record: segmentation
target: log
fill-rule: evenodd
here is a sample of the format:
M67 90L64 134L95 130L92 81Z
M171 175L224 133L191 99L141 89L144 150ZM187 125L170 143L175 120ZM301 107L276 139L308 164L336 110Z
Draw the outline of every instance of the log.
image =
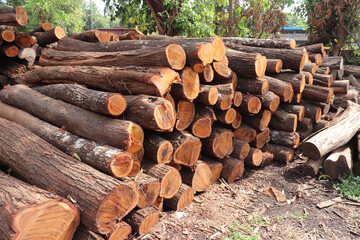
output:
M66 35L65 31L61 28L59 27L55 27L51 29L44 32L37 32L32 36L36 37L37 43L41 46L45 46L51 43L52 43L56 42L62 38L64 38ZM66 63L65 65L67 65ZM69 65L71 65L70 63Z
M17 79L17 82L25 84L42 83L54 83L71 81L79 84L83 84L89 87L95 88L111 92L119 92L129 94L145 94L157 96L164 96L169 91L172 84L175 83L180 83L180 78L178 73L168 68L156 69L133 67L127 67L123 68L119 67L114 68L110 67L75 66L56 66L54 67L49 67L35 68L32 70L25 73L22 78ZM106 74L106 78L104 78L104 71Z
M249 143L255 140L257 134L256 130L249 125L243 122L242 122L240 126L237 130L234 131L234 140L236 139L245 141Z
M198 103L206 105L214 105L218 100L218 90L216 87L209 85L200 84L200 88L198 96L194 100L195 103Z
M183 183L184 183L190 186L194 192L202 192L207 191L210 186L211 175L211 171L208 165L204 162L200 160L198 160L191 168L187 168L187 167L181 169L180 173L182 178Z
M332 75L328 75L315 73L313 75L314 80L315 79L321 80L321 81L326 83L328 87L330 87L333 81L333 77Z
M135 200L135 194L131 187L116 179L97 171L91 167L67 155L43 140L28 130L16 124L14 124L4 119L0 119L1 131L1 146L0 151L2 156L1 163L11 168L14 173L22 176L23 179L32 184L46 190L49 190L64 197L71 196L77 203L82 210L81 218L81 222L97 233L106 234L110 232L115 228L116 222L120 220L130 211ZM21 145L14 144L21 139Z
M135 177L139 172L141 168L141 162L139 160L135 159L135 155L134 158L133 165L131 171L127 176L130 177Z
M329 103L330 103L333 97L334 93L332 89L330 88L306 84L306 86L303 92L302 93L302 98L305 99L322 102Z
M184 49L179 45L174 43L168 44L170 45L151 48L119 52L74 52L60 51L52 49L44 49L38 63L43 66L69 65L74 66L83 66L81 65L90 66L130 66L165 67L169 67L175 70L180 70L184 68L186 57Z
M319 67L318 68L322 65L322 55L320 54L311 54L310 52L309 56L309 60L312 62L317 63L315 64Z
M269 48L251 47L247 46L235 45L230 43L228 44L226 43L225 45L230 48L234 50L250 53L258 53L268 58L274 59L281 59L283 62L283 68L286 69L291 69L297 72L301 72L303 68L308 55L307 52L302 49L281 49ZM230 68L234 70L231 65L230 64ZM229 58L230 62L231 64L231 60Z
M177 102L176 124L175 126L178 131L183 131L189 127L195 115L195 107L194 103L188 101L182 100L181 100Z
M195 115L189 127L189 131L195 136L199 138L204 138L209 137L212 131L212 125L215 119L214 118L214 112L212 108L205 106L197 105L195 108ZM225 118L226 120L226 115Z
M17 63L13 61L11 61L5 58L0 58L2 64L0 66L0 73L8 77L9 78L16 78L20 76L24 73L27 72L27 68L25 65Z
M172 167L164 164L158 164L146 159L144 159L142 163L142 167L143 167L145 173L159 180L161 185L160 186L160 191L159 196L163 198L172 198L178 191L181 185L182 180L179 171Z
M4 8L0 9L0 25L5 25L18 27L19 26L25 26L27 23L27 15L23 7L19 6L15 6L14 8Z
M125 98L121 94L104 92L88 89L80 85L70 84L55 84L51 85L43 86L32 88L42 94L43 94L52 98L61 100L94 112L95 112L111 116L118 116L122 114L125 110L127 105Z
M245 169L244 166L244 161L242 160L231 157L227 157L222 160L223 168L221 175L222 178L229 183L233 182L241 178L243 174Z
M1 239L31 239L35 236L40 236L47 239L62 238L71 239L76 229L80 222L80 213L73 204L57 195L27 184L13 177L9 176L0 171L0 206L0 215L2 220L0 224Z
M290 148L296 149L299 146L300 142L300 137L298 133L296 132L291 132L275 130L271 130L270 133L270 142L274 144L284 146Z
M316 63L305 63L304 66L303 71L310 72L311 74L315 74L316 73L317 65Z
M351 85L355 87L360 88L360 84L356 78L355 79L354 74L353 76L352 74L347 77L347 78L350 82Z
M73 240L103 240L105 239L101 236L89 230L85 225L81 224L80 225L76 230L74 235Z
M19 49L15 44L11 43L4 45L1 47L1 53L5 56L10 58L11 56L11 58L16 57L19 51Z
M154 226L158 224L159 220L159 212L155 207L151 206L141 209L136 209L134 210L127 216L125 221L129 224L136 233L140 235L144 234L150 231Z
M337 149L330 154L325 160L323 164L325 174L329 176L333 179L338 179L347 174L351 173L351 171L353 166L353 162L352 157L351 148L349 144L347 144Z
M318 123L314 123L313 126L313 132L316 132L324 128L329 126L330 123L327 121L323 119L321 119Z
M316 44L308 45L304 46L306 50L307 51L313 53L317 53L321 54L324 58L326 54L325 50L324 45L323 43L318 43Z
M297 104L301 103L302 99L302 94L300 93L298 93L294 95L290 103Z
M303 102L301 103L305 108L305 113L304 117L311 119L316 123L318 123L320 120L322 115L322 111L320 107L307 102Z
M269 110L272 112L275 112L278 108L280 104L280 97L271 91L269 91L263 95L256 95L261 101L261 105L264 109Z
M224 157L230 155L233 150L233 142L232 138L234 134L233 133L232 131L227 129L216 126L215 127L214 125L213 130L208 138L201 139L202 145L202 152L210 156L216 157L220 159L224 158Z
M261 110L259 113L259 114L252 116L244 116L243 118L247 124L248 124L257 130L262 131L264 131L268 126L272 117L271 114L271 112L267 110Z
M320 158L326 154L346 144L356 133L360 126L360 122L356 120L359 118L360 112L356 105L347 107L349 108L343 113L344 118L339 121L331 126L315 135L302 144L302 148L303 154L308 157L315 160Z
M313 83L313 75L309 72L308 72L303 71L299 73L305 76L305 80L307 84L312 85Z
M287 147L274 144L266 144L262 149L262 151L270 152L270 153L274 154L274 160L282 163L287 164L291 162L293 158L294 154L294 150L290 148Z
M44 32L53 28L52 24L50 22L46 22L41 24L40 25L33 30L34 31L29 32L30 35L32 35L36 32Z
M284 111L289 113L296 114L298 119L298 121L302 121L305 115L305 107L301 105L296 105L284 103L281 103L280 106L280 108Z
M344 103L345 103L350 100L351 101L357 103L358 103L358 91L354 89L350 89L347 94L339 94L334 96L334 100L332 104L333 106L337 107Z
M269 126L271 129L287 131L291 132L295 132L297 128L297 125L298 119L296 114L289 113L285 111L279 110L272 115L271 120L269 124Z
M242 78L240 79L236 89L244 93L248 93L256 95L262 95L266 94L269 90L269 82L268 80L260 79L250 79Z
M232 43L246 46L250 46L268 48L283 48L294 49L296 45L296 41L293 39L257 39L249 38L229 37L223 37L222 40L226 43Z
M201 155L201 160L207 163L210 169L211 173L210 184L212 184L216 182L220 178L223 167L223 164L215 159L217 158L212 158L205 155L203 155L202 157Z
M229 125L228 126L232 125L231 126L231 129L235 129L235 130L239 128L242 122L242 117L239 112L235 110L236 112L235 118L231 124Z
M8 42L10 43L14 41L15 39L15 34L13 30L7 29L0 29L0 37L4 42Z
M200 82L198 73L197 73L189 67L185 67L180 73L181 83L176 85L172 86L171 93L172 97L177 100L185 100L192 101L196 98L198 97L200 89Z
M306 163L302 165L299 166L299 172L306 176L308 176L315 177L318 173L320 171L320 167L323 165L324 159L325 158L322 158L317 160L309 159L308 159Z
M274 75L273 76L277 79L284 81L291 84L294 91L298 93L302 93L305 87L306 83L305 75L304 75L300 72L299 74L287 73L282 73Z
M198 159L200 155L201 147L202 145L200 139L187 132L174 132L170 133L162 133L160 136L170 141L174 149L173 158L172 160L176 163L187 166L192 166Z
M330 74L330 68L328 67L321 67L316 69L316 73L321 74L325 74L326 75Z
M323 60L322 67L328 67L332 70L339 70L344 69L343 57L341 56L333 56L331 57L323 57L322 60Z
M230 109L222 111L223 110L214 109L215 114L216 116L216 120L220 122L221 123L226 124L230 124L235 120L236 116L236 110L232 108L230 108Z
M243 140L240 140L236 138L233 139L233 143L234 151L229 155L232 157L238 159L243 160L248 156L250 151L250 147L249 143Z
M218 90L218 100L214 106L216 108L222 110L226 110L230 108L232 104L232 101L234 97L234 93L233 86L231 83L226 84L214 85Z
M261 149L265 144L269 142L270 138L270 131L267 127L264 131L257 133L257 135L255 139L250 145L255 148Z
M360 76L360 68L358 66L352 65L344 65L344 71L345 75L352 75L356 77L357 78L359 78Z
M300 140L302 141L309 136L314 132L313 129L313 121L311 119L307 118L303 118L303 120L302 121L298 121L297 133L300 135Z
M257 53L246 53L227 48L226 51L226 57L228 58L229 62L229 67L238 75L244 77L256 77L263 78L265 74L265 71L266 67L262 65L264 64L262 58L261 54Z
M135 160L136 160L140 162L143 160L144 156L144 147L141 148L137 151L132 153L133 156Z
M289 101L293 93L293 89L290 83L285 82L278 79L266 76L265 79L266 80L269 82L269 90L271 91L280 97L282 101L287 102Z
M173 153L173 147L170 141L167 140L153 133L148 132L143 136L145 136L143 144L146 158L153 161L153 162L163 164L169 163L172 159Z
M20 48L29 48L32 44L32 38L29 34L25 33L17 33L16 36L15 40L15 44Z
M224 57L224 59L220 61L216 62L213 62L212 64L214 71L214 79L215 79L219 81L228 79L232 76L233 72L228 66L228 62L229 64L227 57Z
M239 110L241 114L248 114L246 115L253 114L258 114L261 109L261 102L259 98L253 95L249 94L244 94L243 96L243 100L240 106Z
M266 73L280 73L282 69L283 65L283 63L281 59L267 59L267 62Z
M126 240L128 239L130 234L132 233L132 229L130 225L123 221L121 221L117 224L117 228L109 235L108 240ZM85 239L88 240L90 239Z
M19 50L18 54L18 58L20 59L24 59L25 60L21 62L25 62L25 65L29 67L33 66L34 63L36 59L36 50L33 48L23 48Z
M13 85L15 86L8 87L0 92L0 98L4 103L8 103L59 127L65 126L67 130L79 136L105 144L127 150L130 152L135 152L142 147L143 139L144 134L142 128L138 125L132 122L118 119L113 119L88 111L76 106L57 100L45 96L23 85Z
M109 42L110 40L110 36L108 33L96 30L90 30L76 34L74 34L70 35L70 38L72 38L83 41L88 42Z
M236 91L234 92L233 105L235 107L240 107L241 104L243 99L243 96L242 92L238 91Z
M164 198L160 197L158 197L157 200L153 205L159 212L162 212L163 210L163 206Z
M181 186L179 190L175 196L173 198L169 199L165 199L164 202L165 206L166 206L175 211L179 211L188 206L191 204L194 198L194 193L193 189L189 186L185 184L181 184Z
M262 162L262 156L263 154L261 150L256 148L251 147L248 156L244 159L244 163L247 165L254 166L260 166Z
M350 81L348 80L340 80L338 81L334 81L331 86L331 87L333 90L335 95L340 94L347 94L349 89ZM359 86L360 88L360 83Z
M62 130L55 126L41 120L21 110L12 107L6 104L0 102L1 109L0 110L0 116L10 121L18 123L57 148L74 157L75 153L81 160L83 162L101 171L116 177L125 177L130 173L133 163L133 156L127 152L83 138L81 138L69 132Z
M200 81L205 83L210 82L214 79L214 71L212 65L208 64L205 66L203 66L203 70L200 75Z

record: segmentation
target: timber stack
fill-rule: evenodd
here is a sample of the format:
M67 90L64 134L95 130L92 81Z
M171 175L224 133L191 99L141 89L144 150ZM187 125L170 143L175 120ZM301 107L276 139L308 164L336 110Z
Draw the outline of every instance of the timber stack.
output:
M78 239L125 239L131 234L144 234L158 223L160 210L167 209L178 211L191 204L195 193L207 191L220 177L230 183L241 178L246 168L262 167L273 160L286 164L290 162L301 142L320 129L328 127L327 116L330 109L352 104L346 100L358 98L349 90L350 80L336 81L330 71L344 69L341 61L326 62L320 46L297 48L294 40L229 38L191 38L143 35L137 31L115 40L95 31L88 31L56 39L51 37L59 31L43 24L28 36L35 36L42 49L33 66L23 65L23 71L14 71L7 64L0 66L3 72L7 72L12 86L8 86L0 91L0 164L9 168L27 184L0 172L0 181L12 182L4 187L5 194L14 194L12 188L21 188L24 193L31 192L39 194L35 207L32 195L20 202L4 202L18 209L30 209L26 212L5 211L7 221L0 224L0 231L10 238L14 236L33 236L46 230L46 234ZM316 135L303 144L302 150L313 160L323 159L324 155L347 143L345 138L328 149L321 149L323 138L312 140ZM357 107L351 106L344 112L341 124L330 135L349 125L348 121L358 116ZM47 220L47 214L54 216L51 224L58 227L49 228L46 222L37 228L33 223ZM337 161L348 149L339 149L333 161ZM359 128L355 125L347 130L354 135ZM0 25L4 23L0 10ZM349 111L355 117L347 118ZM41 214L28 214L42 210ZM320 65L329 62L325 68Z

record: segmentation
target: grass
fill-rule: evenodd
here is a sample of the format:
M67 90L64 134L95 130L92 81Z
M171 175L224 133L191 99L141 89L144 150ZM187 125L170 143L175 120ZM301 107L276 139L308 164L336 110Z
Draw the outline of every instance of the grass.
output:
M347 175L346 175L340 179L342 181L339 183L334 185L334 187L339 193L341 197L345 197L351 200L358 202L360 202L360 176L356 176L352 173Z
M289 215L289 217L293 218L294 219L305 219L309 217L308 213L302 213L299 211L298 211L294 213Z
M254 229L255 230L252 226L243 224L242 225L236 224L235 224L229 227L229 229L230 231L228 237L223 238L223 240L260 240L260 232L254 233Z

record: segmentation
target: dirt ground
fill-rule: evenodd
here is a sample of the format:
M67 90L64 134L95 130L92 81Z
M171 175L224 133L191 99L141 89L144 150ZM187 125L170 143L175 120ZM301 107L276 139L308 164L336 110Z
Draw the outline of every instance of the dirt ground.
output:
M320 209L315 205L320 202L338 197L337 192L332 187L335 182L316 178L305 177L297 173L296 169L303 161L298 159L286 166L274 162L262 168L252 169L247 169L242 179L230 184L232 191L218 182L212 185L207 192L196 195L193 203L179 213L168 211L162 212L160 222L150 233L138 237L135 239L192 239L196 240L209 239L343 239L360 239L360 204L345 199L327 208ZM283 202L278 202L268 195L264 193L264 189L269 186L274 187L285 194L287 201Z

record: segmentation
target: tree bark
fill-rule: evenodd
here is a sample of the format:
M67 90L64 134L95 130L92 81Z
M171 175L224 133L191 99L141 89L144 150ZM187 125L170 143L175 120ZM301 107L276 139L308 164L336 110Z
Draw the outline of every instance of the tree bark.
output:
M244 77L257 77L262 78L264 77L266 68L263 64L262 58L261 54L257 53L248 53L235 50L231 49L227 49L226 52L226 57L228 58L229 62L229 67L238 75Z
M266 128L264 131L257 133L257 135L255 139L250 145L255 148L261 149L265 144L269 142L270 138L270 132L269 128Z
M213 62L212 64L214 71L214 79L221 80L225 80L230 78L233 73L233 71L228 66L229 62L227 57L225 56L223 60L217 62Z
M348 65L344 65L344 71L345 75L352 75L356 77L356 78L360 78L360 67L358 66Z
M130 234L132 233L132 229L130 225L123 221L121 221L117 224L117 228L109 235L108 240L126 240L128 239ZM83 239L86 240L92 240L90 239Z
M141 209L135 209L126 217L125 221L131 226L134 231L140 235L144 234L150 231L159 221L159 212L155 207L151 206Z
M312 120L308 118L303 118L303 120L302 121L298 121L297 134L298 132L300 136L300 140L302 141L314 132L313 125L314 125Z
M231 157L227 157L222 160L223 168L221 175L222 178L229 183L233 182L241 178L243 174L245 169L244 166L244 161L242 160Z
M80 40L86 42L95 42L93 43L100 42L109 42L110 40L110 36L108 33L99 31L97 30L90 30L76 34L69 35L71 36L69 37L75 39Z
M296 44L296 43L294 39L257 39L249 38L229 37L223 37L222 40L226 43L232 43L247 46L259 47L268 48L286 48L291 49L295 48Z
M304 46L307 51L311 53L319 53L323 56L325 57L326 53L325 52L324 45L323 43L320 43L316 44L308 45Z
M153 133L148 132L143 136L145 136L143 146L144 144L144 149L146 158L153 161L153 162L163 164L169 163L172 159L173 154L173 150L174 150L172 145L171 142Z
M76 230L74 235L73 240L106 240L103 237L89 230L85 225L81 224L80 225Z
M330 103L334 94L333 90L330 88L306 84L306 88L305 86L303 93L302 91L302 98L305 99L322 102L329 103Z
M284 103L280 104L280 109L284 111L289 113L296 114L298 118L298 121L302 121L305 115L305 107L301 105L296 105Z
M275 112L278 108L280 104L280 97L271 91L268 91L266 94L262 95L257 95L257 97L261 100L262 106L264 109L269 110L272 112Z
M268 126L272 117L271 114L271 112L267 110L261 110L259 113L259 114L252 116L244 116L243 118L247 124L251 125L251 126L257 130L262 131L264 131Z
M269 126L271 129L280 130L286 131L295 132L297 128L297 125L298 119L296 114L289 113L281 110L278 110L272 115L271 120L269 124Z
M332 70L340 70L344 69L343 57L339 56L334 56L330 57L323 57L323 62L322 67L328 67Z
M289 101L293 93L293 89L290 83L285 82L278 79L266 76L265 79L266 80L268 81L269 85L269 90L271 91L280 97L282 101L287 102Z
M37 32L32 35L35 37L36 37L37 42L39 45L44 47L49 44L52 43L56 42L61 39L65 37L66 35L65 31L61 28L59 27L55 27L51 29L44 32Z
M305 87L306 83L305 77L303 74L299 73L300 74L284 73L279 73L281 74L272 75L277 79L279 79L283 81L287 82L291 84L294 91L298 93L302 93Z
M7 57L12 58L17 56L19 51L19 49L15 44L11 43L7 44L5 44L0 47L1 51L2 54Z
M299 146L300 142L300 137L298 133L294 132L281 131L275 130L271 130L270 133L270 142L274 144L284 146L290 148L296 149Z
M322 115L322 111L320 107L306 102L307 103L303 102L301 103L305 108L305 113L304 117L311 119L316 123L318 123L320 120Z
M216 120L223 124L230 124L235 120L236 116L236 110L232 108L230 108L230 109L222 111L222 110L215 109L214 111L216 116Z
M46 22L41 24L40 25L33 30L34 31L29 32L30 35L32 35L36 32L44 32L53 28L52 24L50 22Z
M261 109L262 104L261 103L260 99L258 97L248 94L244 94L243 96L243 100L240 106L239 110L241 114L249 115L252 114L258 114Z
M27 15L23 7L19 6L17 6L13 8L6 8L0 9L0 25L5 25L18 27L19 26L25 26L27 23Z
M317 64L315 63L305 63L304 66L303 71L310 72L312 74L316 73L317 68Z
M321 119L318 123L314 123L313 126L313 132L316 132L324 128L329 126L330 123L327 121L323 119Z
M302 165L299 166L299 173L300 171L303 175L308 176L315 177L318 173L320 171L320 167L323 165L324 159L325 158L322 158L317 160L309 159L308 159L306 163Z
M319 67L316 69L320 69L319 68L322 64L323 60L322 59L322 55L320 54L311 54L310 52L309 56L309 60L312 62L317 63L315 64Z
M175 196L173 198L169 199L165 199L164 202L165 206L166 206L175 211L179 211L188 206L191 204L194 198L194 190L189 186L185 184L181 184L181 186L179 190Z
M207 163L200 160L199 160L190 168L185 167L181 169L180 173L182 178L183 183L184 183L190 186L194 192L202 192L207 191L210 186L211 176L211 171Z
M274 160L282 163L287 164L291 162L293 158L294 154L294 150L293 149L278 145L272 144L268 144L263 147L262 151L270 152L270 153L274 154Z
M260 166L262 162L262 156L263 154L261 150L256 148L251 147L248 156L244 159L244 163L247 165L256 166Z
M7 29L0 29L0 38L5 42L11 43L12 42L15 40L15 34L13 30Z
M216 87L209 85L201 84L200 87L200 89L198 97L194 99L194 102L206 105L214 105L218 100L218 90Z
M208 138L201 139L202 145L202 152L208 155L221 159L230 154L233 150L233 143L232 139L233 135L234 135L232 131L227 129L216 126L215 127L214 125L213 130Z
M281 59L267 59L266 73L276 73L276 74L281 72L283 65L283 63Z
M323 164L324 168L325 174L329 176L333 179L338 179L347 174L351 173L351 172L353 165L352 155L351 150L352 152L351 147L347 144L337 149L330 154L325 160Z
M237 90L239 90L244 93L248 93L256 95L263 95L267 93L269 89L269 82L268 80L260 79L249 79L241 78L239 79L239 83L237 86Z
M334 100L332 104L333 106L338 107L345 102L349 101L349 100L353 102L358 103L358 91L354 89L350 89L347 94L335 95Z
M16 78L20 76L24 73L27 72L27 69L25 65L17 63L13 61L8 60L10 59L0 57L0 60L2 64L0 66L0 73L8 77L9 78Z

